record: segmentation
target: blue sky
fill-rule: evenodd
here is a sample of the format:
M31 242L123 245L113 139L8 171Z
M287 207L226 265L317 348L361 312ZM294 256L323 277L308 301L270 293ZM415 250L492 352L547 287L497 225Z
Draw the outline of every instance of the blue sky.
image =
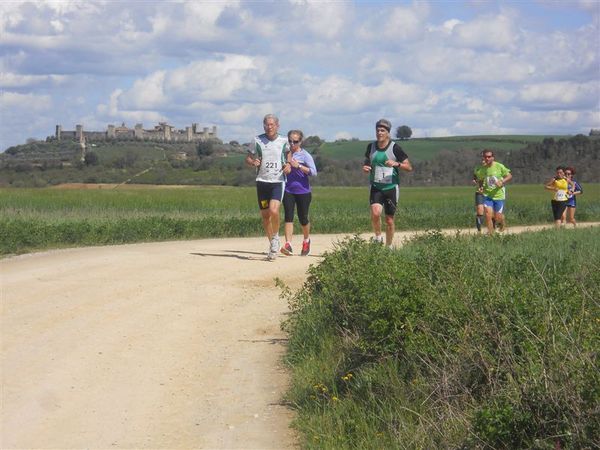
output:
M381 117L389 118L394 126L409 125L415 137L485 134L587 134L591 128L600 128L600 0L547 1L401 1L369 2L292 0L286 1L76 1L0 2L0 149L53 134L56 123L71 131L78 123L88 130L105 130L108 124L144 125L148 129L163 120L180 129L197 122L200 127L217 125L221 139L245 142L262 130L262 116L275 112L280 118L282 132L295 127L329 141L341 138L372 139L375 121Z

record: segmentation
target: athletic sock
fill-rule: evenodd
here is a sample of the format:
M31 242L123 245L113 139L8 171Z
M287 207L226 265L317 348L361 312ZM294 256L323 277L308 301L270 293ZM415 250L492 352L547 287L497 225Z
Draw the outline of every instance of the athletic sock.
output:
M476 218L476 226L478 231L481 231L482 224L483 218L483 216L481 215L477 215Z

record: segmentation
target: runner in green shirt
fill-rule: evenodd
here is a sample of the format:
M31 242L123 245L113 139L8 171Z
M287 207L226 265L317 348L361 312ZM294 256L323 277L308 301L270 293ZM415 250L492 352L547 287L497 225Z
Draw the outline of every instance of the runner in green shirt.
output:
M504 231L505 225L504 213L505 193L505 184L512 179L512 175L507 167L500 163L495 161L495 157L492 150L486 149L482 152L483 163L474 170L474 177L482 187L484 196L486 226L490 235L494 233L494 218L500 232Z
M382 213L385 213L385 244L391 249L395 230L394 217L396 212L399 195L399 170L409 172L413 170L412 166L406 154L399 145L390 138L391 122L386 119L381 119L375 124L376 134L376 141L368 144L365 154L365 160L362 168L364 172L369 174L370 184L370 199L371 219L376 242L383 242L381 219Z

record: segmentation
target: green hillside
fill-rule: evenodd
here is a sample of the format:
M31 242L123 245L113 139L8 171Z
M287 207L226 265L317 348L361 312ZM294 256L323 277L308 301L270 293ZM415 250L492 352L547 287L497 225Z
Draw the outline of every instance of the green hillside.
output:
M538 143L549 137L557 139L565 136L525 135L493 135L488 136L466 136L431 138L419 138L401 141L397 141L409 156L410 160L414 162L430 160L441 151L476 150L487 148L494 150L514 151L523 149L530 143ZM324 156L335 160L362 159L367 145L370 141L352 140L354 141L339 141L322 144L318 152Z
M256 172L244 163L247 144L213 142L209 143L169 143L126 141L97 142L88 145L83 161L80 145L71 141L33 142L13 147L0 154L0 187L41 187L66 183L126 183L196 185L226 185L235 186L254 185ZM413 139L400 142L413 164L414 172L402 174L402 185L408 186L470 185L473 167L479 163L481 149L488 148L495 150L499 160L513 171L514 183L541 183L554 173L557 164L576 166L578 180L584 182L599 182L600 166L600 138L581 135L568 137L507 135L503 136L473 136ZM318 137L316 142L307 141L307 148L314 156L319 175L310 182L316 186L363 186L367 181L362 170L362 160L368 141L339 141L324 144Z

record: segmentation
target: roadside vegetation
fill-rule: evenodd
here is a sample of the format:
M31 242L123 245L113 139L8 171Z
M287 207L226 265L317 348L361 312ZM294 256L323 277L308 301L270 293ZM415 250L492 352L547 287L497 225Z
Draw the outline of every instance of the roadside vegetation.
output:
M287 360L292 370L292 384L286 399L299 413L294 425L301 432L303 448L326 449L384 449L444 448L481 449L572 449L600 447L600 368L598 363L600 314L600 229L590 228L578 230L555 230L493 237L459 236L447 237L433 230L393 251L354 237L341 242L317 265L309 268L309 276L303 287L294 293L285 288L283 296L289 302L291 314L283 326L290 336Z
M257 210L255 187L166 187L125 185L117 188L113 186L98 186L94 189L66 189L52 188L30 189L0 189L0 254L12 254L52 248L115 244L152 241L224 237L262 236L263 232ZM401 188L400 206L396 221L397 230L419 230L443 228L469 228L474 226L473 187ZM315 187L311 209L311 220L313 233L357 233L369 231L371 226L368 208L368 187ZM508 186L507 219L509 226L548 223L552 220L549 203L550 196L541 185L512 185ZM584 184L585 193L578 198L577 220L582 221L600 221L600 184Z

